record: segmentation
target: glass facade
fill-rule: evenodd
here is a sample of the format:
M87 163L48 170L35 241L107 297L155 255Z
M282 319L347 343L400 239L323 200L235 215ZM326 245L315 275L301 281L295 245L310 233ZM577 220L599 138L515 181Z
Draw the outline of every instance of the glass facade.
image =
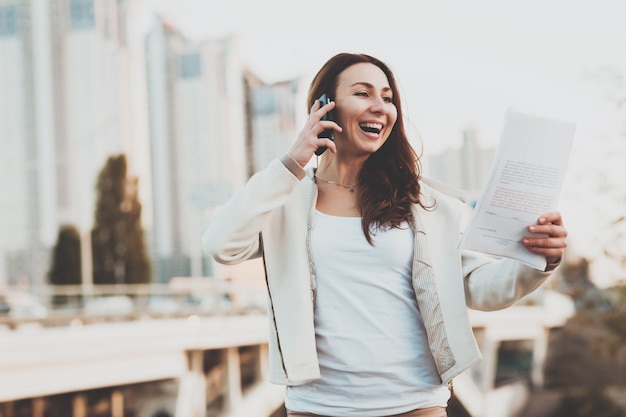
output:
M254 114L263 116L270 115L275 113L277 109L276 103L275 90L270 86L263 86L253 91L252 99L253 109Z
M187 78L197 78L201 76L202 70L202 60L200 54L196 53L189 53L181 55L180 60L180 77L184 79Z
M95 28L94 0L70 0L70 21L72 30L89 30Z
M18 6L13 4L7 5L0 5L0 37L7 37L16 36L18 32Z

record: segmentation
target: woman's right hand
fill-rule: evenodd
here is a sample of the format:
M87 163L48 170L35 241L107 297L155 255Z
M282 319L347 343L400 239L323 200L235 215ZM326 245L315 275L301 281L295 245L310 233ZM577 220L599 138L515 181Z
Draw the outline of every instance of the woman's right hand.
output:
M326 146L330 152L335 153L337 151L335 142L328 138L318 138L317 135L321 133L324 129L332 129L337 132L342 132L341 127L333 121L324 121L320 119L335 107L335 102L333 101L322 107L320 100L315 100L307 120L296 141L289 152L289 155L303 168L306 166L316 151L319 147Z

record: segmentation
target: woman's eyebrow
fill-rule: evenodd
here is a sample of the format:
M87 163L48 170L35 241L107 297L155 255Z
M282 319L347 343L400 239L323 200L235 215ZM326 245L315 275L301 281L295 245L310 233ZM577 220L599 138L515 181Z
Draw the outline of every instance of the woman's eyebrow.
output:
M356 86L361 85L368 88L372 89L376 88L371 83L365 82L357 82L353 84L352 87ZM392 90L391 87L387 87L389 86L381 88L384 91L390 91Z

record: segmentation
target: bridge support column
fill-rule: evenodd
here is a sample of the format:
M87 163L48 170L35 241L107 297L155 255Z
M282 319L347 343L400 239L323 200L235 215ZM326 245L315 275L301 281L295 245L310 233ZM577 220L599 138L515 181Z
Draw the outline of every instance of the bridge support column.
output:
M258 376L260 381L265 381L268 376L269 372L269 352L267 344L259 344L259 374Z
M36 398L32 398L32 407L33 417L44 417L45 411L45 406L44 399L40 397Z
M111 417L124 417L124 401L123 392L118 389L114 389L111 393Z
M483 357L483 359L479 366L480 372L480 377L477 383L483 393L489 391L494 387L497 368L499 341L493 339L486 328L474 328L474 334Z
M87 400L85 394L77 394L73 396L72 404L73 411L72 416L75 417L87 417L87 407L88 409Z
M227 408L231 409L240 404L242 400L241 377L240 360L238 347L230 347L225 350L226 374L226 402Z
M544 327L535 339L533 349L533 363L531 377L532 382L534 387L543 387L544 383L543 366L546 360L550 328Z
M176 417L206 417L206 381L203 368L204 359L202 350L194 350L187 352L188 366L188 370L180 379L180 384L176 407Z

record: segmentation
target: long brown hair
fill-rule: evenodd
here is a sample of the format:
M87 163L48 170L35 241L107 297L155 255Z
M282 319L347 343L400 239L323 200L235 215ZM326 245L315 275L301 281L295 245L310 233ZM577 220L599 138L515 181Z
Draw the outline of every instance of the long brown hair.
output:
M417 203L425 207L420 198L420 185L421 167L418 155L410 144L405 130L399 90L393 73L389 67L381 61L371 56L363 54L340 53L329 59L321 68L310 84L307 102L309 110L319 96L324 92L334 99L339 75L347 68L358 63L371 63L380 68L385 74L393 93L392 101L397 110L397 120L386 142L368 158L358 176L358 200L362 218L362 229L369 243L373 245L372 232L380 229L400 227L404 221L413 222L412 205Z

